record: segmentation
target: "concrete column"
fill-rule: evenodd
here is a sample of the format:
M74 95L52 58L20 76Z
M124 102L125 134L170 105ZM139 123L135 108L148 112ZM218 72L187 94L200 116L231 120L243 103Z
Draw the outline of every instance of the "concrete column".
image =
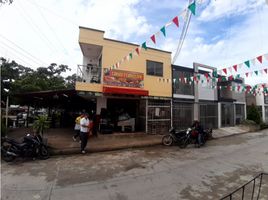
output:
M264 123L265 121L265 107L266 106L262 105L262 119Z
M97 106L97 113L95 114L100 115L101 109L103 108L107 108L107 98L102 96L101 97L97 97L96 108Z
M218 102L218 128L222 127L221 126L221 104L222 103Z

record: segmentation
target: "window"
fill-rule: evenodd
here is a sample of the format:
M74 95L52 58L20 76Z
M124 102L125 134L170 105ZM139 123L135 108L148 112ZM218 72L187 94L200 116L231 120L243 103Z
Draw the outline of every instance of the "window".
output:
M190 95L194 95L194 85L192 82L190 85L190 77L193 77L193 73L191 72L187 72L175 70L173 72L173 93L175 94ZM186 80L182 80L182 78L185 79L186 77Z
M163 63L159 62L151 61L148 60L146 61L147 75L159 76L163 76Z

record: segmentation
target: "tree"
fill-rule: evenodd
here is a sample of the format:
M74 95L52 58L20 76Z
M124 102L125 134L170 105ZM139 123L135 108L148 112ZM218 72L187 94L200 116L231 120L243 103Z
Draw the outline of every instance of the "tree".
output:
M14 61L10 62L3 58L0 58L2 62L1 71L1 88L2 100L5 100L8 93L11 97L14 94L29 92L41 91L46 90L54 90L74 88L75 79L76 75L74 74L65 78L61 75L71 69L66 65L58 65L55 63L50 64L48 67L40 67L35 70L24 66L20 65ZM11 98L11 103L14 103L14 98ZM4 88L9 89L9 92L5 91Z
M258 124L262 123L261 122L261 117L259 112L256 106L252 104L249 109L247 115L247 119L250 120L251 120L257 123Z
M12 4L13 2L13 0L0 0L0 6L3 4L7 4L5 3Z

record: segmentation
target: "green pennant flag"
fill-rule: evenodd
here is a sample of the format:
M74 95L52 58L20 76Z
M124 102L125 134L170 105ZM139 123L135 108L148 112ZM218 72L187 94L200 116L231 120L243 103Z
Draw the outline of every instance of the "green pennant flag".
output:
M218 77L217 70L213 70L212 76L217 78Z
M232 91L235 91L235 86L232 86Z
M223 76L222 79L222 81L226 81L226 77Z
M197 75L198 80L200 80L200 74Z
M258 75L258 71L254 71L256 75Z
M195 15L196 5L195 0L193 3L188 6L188 9L193 13L191 14Z
M130 60L131 59L132 59L133 56L132 53L129 53Z
M160 30L163 34L166 38L166 30L164 25Z
M142 49L143 47L146 51L148 48L146 45L146 43L145 41L142 45Z
M235 79L236 79L240 78L240 74L237 74Z
M202 78L201 83L204 83L204 80Z
M243 62L245 63L248 68L250 68L250 62L248 61Z

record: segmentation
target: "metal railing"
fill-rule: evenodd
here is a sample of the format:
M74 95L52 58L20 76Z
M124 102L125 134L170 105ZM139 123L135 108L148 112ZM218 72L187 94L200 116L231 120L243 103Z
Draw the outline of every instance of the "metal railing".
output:
M220 199L221 200L225 200L229 199L230 200L234 199L234 196L236 200L238 196L240 198L238 199L244 200L245 196L245 191L246 193L248 188L248 190L252 190L251 193L247 193L247 195L251 200L255 199L258 200L260 196L261 192L261 189L263 185L263 177L266 176L268 177L268 173L260 173L259 175L255 176L252 180L248 181L248 182L231 193L227 195ZM251 188L250 186L251 182L253 184ZM258 180L259 178L259 182ZM266 184L268 184L267 182Z

